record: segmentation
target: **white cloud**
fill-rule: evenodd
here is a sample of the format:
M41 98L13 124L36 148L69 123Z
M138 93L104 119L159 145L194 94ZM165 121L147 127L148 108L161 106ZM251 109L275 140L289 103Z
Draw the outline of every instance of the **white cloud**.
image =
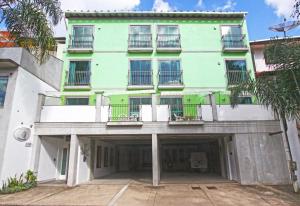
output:
M265 0L265 2L266 4L274 9L275 9L275 11L276 15L280 17L284 16L286 17L290 17L293 11L293 6L295 2L294 0Z
M230 11L234 10L237 3L233 0L227 0L227 1L224 6L218 7L215 9L218 11Z
M202 7L203 5L203 0L198 0L197 7Z
M61 7L64 11L67 10L131 10L138 6L140 4L140 0L61 0Z
M66 11L67 10L75 10L79 11L81 10L85 11L88 10L92 11L97 10L131 10L139 6L141 0L61 0L61 6L62 10ZM59 37L65 36L66 32L64 20L62 20L59 25L54 28L55 37L56 36L60 36Z
M171 5L167 2L163 0L155 0L153 6L152 10L161 11L170 11L174 10L174 8L170 6Z

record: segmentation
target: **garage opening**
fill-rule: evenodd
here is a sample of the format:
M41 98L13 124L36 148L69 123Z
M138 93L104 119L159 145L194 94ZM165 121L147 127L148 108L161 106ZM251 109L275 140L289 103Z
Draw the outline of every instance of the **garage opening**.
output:
M96 140L95 145L95 159L94 178L105 181L106 180L112 181L115 180L133 180L147 182L152 183L152 157L151 138L146 138L136 139L130 139L118 138L106 140Z
M211 137L207 138L203 137L175 137L177 138L168 137L166 138L161 138L161 183L170 183L174 182L179 183L193 183L197 182L210 183L221 181L227 181L225 154L223 148L223 138L219 137Z

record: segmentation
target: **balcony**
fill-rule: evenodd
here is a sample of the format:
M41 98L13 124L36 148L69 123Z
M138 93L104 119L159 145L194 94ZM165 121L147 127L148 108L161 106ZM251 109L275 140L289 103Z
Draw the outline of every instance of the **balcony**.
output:
M245 71L237 70L227 70L227 83L228 87L236 86L237 85L248 80L249 78L249 72Z
M181 71L159 71L158 78L159 79L158 86L159 89L182 89L184 88L183 79L183 72Z
M181 42L180 35L178 34L158 34L157 37L157 52L181 52Z
M166 122L170 125L180 125L185 126L200 125L204 122L213 122L212 105L187 104L163 105L138 105L120 104L102 105L99 107L87 105L61 105L61 97L54 97L50 96L45 99L41 112L40 122L76 122L80 123L87 122L96 122L105 124L108 126L141 126L144 124L154 122L152 117L154 111L156 111L156 122ZM217 111L218 121L257 121L276 120L272 111L260 105L255 105L251 104L247 105L242 104L234 108L229 105L217 105ZM151 107L156 107L155 110Z
M79 71L71 72L67 71L66 74L66 80L64 88L67 89L90 89L90 80L91 72L89 71Z
M195 104L179 104L177 105L168 105L169 113L169 124L172 125L201 125L203 124L202 117L202 110L201 105Z
M119 104L111 104L113 105L109 105L108 112L108 121L107 125L110 126L139 126L143 125L142 120L142 109L141 105L137 105Z
M243 34L239 35L224 35L222 36L223 50L225 52L244 52L248 51L248 47L246 43L245 42L245 35L241 35Z
M94 37L93 35L89 36L78 36L70 35L69 40L68 52L73 53L92 53L93 51Z
M151 52L153 51L152 42L152 34L129 34L128 43L128 51L131 52Z
M129 71L128 77L129 82L128 83L128 89L152 89L154 88L153 84L152 75L152 71Z

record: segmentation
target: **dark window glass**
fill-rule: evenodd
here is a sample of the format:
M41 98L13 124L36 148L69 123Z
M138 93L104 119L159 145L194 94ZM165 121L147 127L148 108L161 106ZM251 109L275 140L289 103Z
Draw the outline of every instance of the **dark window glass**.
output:
M159 84L163 85L174 84L181 84L181 75L180 60L162 60L164 61L159 61Z
M105 147L104 150L104 167L108 167L108 147Z
M100 145L98 146L97 147L97 155L96 164L96 168L101 168L101 164L102 152L102 146Z
M68 76L68 80L67 84L73 86L89 85L90 83L90 74L91 62L89 61L71 61L69 67Z
M171 118L173 120L177 119L176 118L176 116L178 116L182 117L183 115L183 105L182 98L160 98L160 104L163 105L168 105L170 106Z
M89 98L66 98L66 105L89 105Z
M150 60L131 60L130 63L130 85L151 85L152 81L152 77L151 62Z
M8 80L8 76L0 76L0 106L3 106L4 104L6 93L7 86Z
M114 150L112 147L110 150L110 166L113 166L114 164Z
M239 104L252 104L252 98L250 97L239 97Z
M242 82L247 80L248 76L247 72L246 61L244 60L228 60L226 61L227 77L228 81L228 85L236 85Z

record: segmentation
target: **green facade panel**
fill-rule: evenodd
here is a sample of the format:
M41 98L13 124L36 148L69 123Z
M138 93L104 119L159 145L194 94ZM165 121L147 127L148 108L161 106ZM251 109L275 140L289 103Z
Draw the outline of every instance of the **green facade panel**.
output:
M246 45L249 47L248 35L246 23L243 19L209 19L201 18L195 19L157 18L153 19L125 18L100 18L96 19L86 18L76 19L70 18L68 21L68 29L67 44L69 41L69 35L72 35L73 30L73 26L84 25L92 25L94 40L92 53L71 53L66 50L64 54L64 70L68 71L70 65L70 61L84 60L91 61L91 68L90 87L82 89L76 88L72 90L65 88L64 80L61 90L67 93L68 91L79 94L88 90L90 98L90 105L95 105L96 98L93 93L101 91L104 96L109 96L110 104L128 104L128 100L130 96L137 96L150 95L150 93L156 93L161 96L166 92L174 92L174 95L183 96L183 104L209 104L207 96L208 92L216 92L216 99L218 104L230 104L227 88L227 78L225 60L240 59L247 61L247 70L253 75L253 66L250 51L240 52L222 52L221 25L241 25L243 34L245 34ZM141 89L139 94L137 90L128 89L129 61L132 59L147 59L151 60L153 77L153 88L146 90ZM158 61L167 59L179 59L183 73L183 81L184 87L175 89L158 89L158 72L159 68ZM181 52L175 52L164 53L156 51L156 45L157 25L178 25L181 42ZM153 52L136 52L134 53L128 52L128 37L130 25L151 25ZM67 80L66 72L62 77ZM114 95L109 94L113 91Z

